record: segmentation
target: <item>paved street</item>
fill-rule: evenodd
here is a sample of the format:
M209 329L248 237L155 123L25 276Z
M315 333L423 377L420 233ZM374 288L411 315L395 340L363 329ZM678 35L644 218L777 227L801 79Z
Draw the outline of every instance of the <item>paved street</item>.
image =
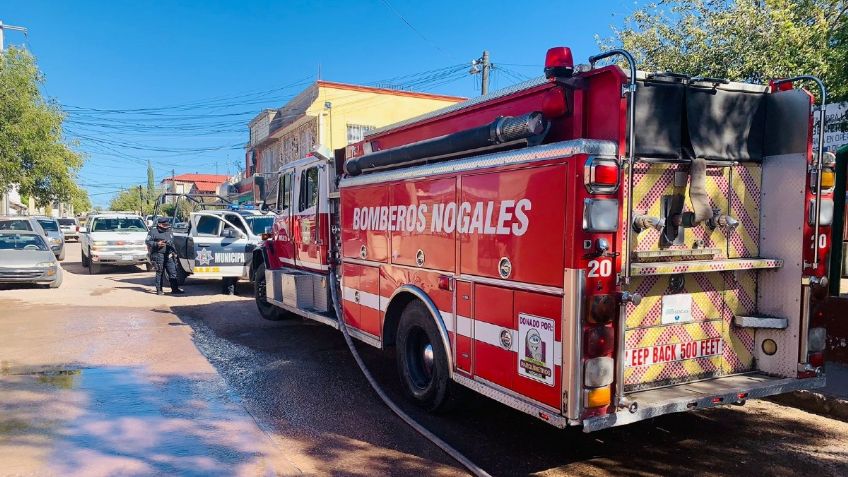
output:
M137 269L104 268L102 275L91 276L79 265L79 247L69 244L64 285L58 290L17 287L0 288L0 475L432 475L461 475L458 465L392 415L367 386L337 330L297 319L272 323L259 319L246 284L240 286L241 297L220 296L218 283L189 281L183 298L150 294L150 274ZM745 406L663 417L647 422L593 434L557 430L486 399L471 395L457 412L442 416L427 416L402 402L391 356L360 345L369 366L391 394L420 421L493 475L798 475L848 475L848 424L769 402L753 401Z

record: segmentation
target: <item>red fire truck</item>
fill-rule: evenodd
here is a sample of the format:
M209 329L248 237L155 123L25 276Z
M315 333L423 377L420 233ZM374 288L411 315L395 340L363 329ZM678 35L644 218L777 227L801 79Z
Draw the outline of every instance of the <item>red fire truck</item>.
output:
M581 425L588 432L669 413L707 408L824 384L825 331L815 312L826 292L834 160L812 144L814 95L795 87L803 79L825 87L815 78L806 76L757 85L712 78L637 71L632 55L619 49L590 58L588 64L574 66L569 48L549 49L542 78L373 131L364 140L334 153L320 151L282 168L276 200L279 216L253 260L257 305L263 317L276 320L295 314L339 328L340 318L351 336L378 348L394 347L405 392L418 404L435 412L448 404L459 385L558 426ZM616 59L628 66L600 65Z

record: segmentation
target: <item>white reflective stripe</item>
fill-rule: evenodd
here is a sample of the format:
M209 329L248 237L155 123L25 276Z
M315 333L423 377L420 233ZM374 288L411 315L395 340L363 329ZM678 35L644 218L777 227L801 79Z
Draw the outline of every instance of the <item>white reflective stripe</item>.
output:
M511 346L509 350L518 353L517 330L507 328L481 321L475 321L468 317L458 315L442 310L438 310L448 332L454 332L458 335L471 338L504 349L501 343L500 336L502 330L508 330L511 334ZM357 290L350 287L342 286L342 298L356 303L355 294L359 292L359 304L383 312L387 309L390 298ZM559 340L554 345L554 361L557 365L561 365L562 359L562 344Z
M350 287L342 286L342 296L344 300L356 302L363 306L377 310L380 310L380 303L381 297L378 295L362 291ZM357 298L357 293L358 295L358 301Z
M518 348L516 336L516 331L496 325L480 321L474 321L474 339L491 345L503 348L500 337L502 331L504 330L508 331L511 335L510 341L511 345L510 351L517 352Z
M356 302L356 297L355 297L357 290L354 289L349 287L343 286L342 289L342 298L349 301Z
M465 316L457 315L457 334L467 337L472 337L472 332L473 320Z
M380 311L380 299L379 295L361 291L359 291L360 305L376 310Z
M296 264L295 263L293 259L283 258L284 257L280 257L278 258L280 262L292 265Z
M502 330L508 330L511 334L511 346L508 350L518 353L518 346L517 331L512 329L503 327L480 321L474 321L474 339L485 343L505 349L501 343L500 336ZM554 362L559 366L562 361L562 343L559 341L555 341L553 350L554 352ZM459 334L465 336L470 336L465 334L460 330ZM462 326L462 320L459 325Z
M438 310L442 318L445 325L446 331L449 333L454 330L454 326L455 314L441 310Z

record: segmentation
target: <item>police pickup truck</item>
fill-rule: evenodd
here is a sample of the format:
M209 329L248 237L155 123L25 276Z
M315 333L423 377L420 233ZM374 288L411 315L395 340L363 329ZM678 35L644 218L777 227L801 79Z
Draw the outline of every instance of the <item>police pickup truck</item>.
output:
M183 283L188 276L204 279L221 279L223 283L223 291L232 294L235 290L235 283L240 279L252 280L250 275L252 252L260 243L262 234L273 225L275 214L256 210L231 208L223 210L207 210L191 213L187 222L181 227L174 226L174 244L178 257L177 271L179 282Z

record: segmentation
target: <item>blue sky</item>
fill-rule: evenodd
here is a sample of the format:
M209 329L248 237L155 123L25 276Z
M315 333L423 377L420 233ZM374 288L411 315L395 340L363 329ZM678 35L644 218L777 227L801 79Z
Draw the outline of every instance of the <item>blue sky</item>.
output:
M96 205L106 205L116 190L146 181L146 160L153 161L157 182L172 172L236 173L234 162L243 163L243 145L247 140L247 121L262 108L278 107L316 78L320 67L322 79L352 83L413 85L413 89L465 96L479 95L479 76L466 75L461 67L488 49L495 67L491 86L496 89L540 74L547 47L561 45L572 47L577 63L596 51L595 35L610 36L610 25L617 24L634 8L634 1L618 0L579 2L539 0L535 2L374 0L309 2L303 1L76 1L4 0L0 6L0 21L29 28L29 36L6 31L6 45L26 46L33 52L46 76L45 92L68 112L67 133L88 156L80 177Z

